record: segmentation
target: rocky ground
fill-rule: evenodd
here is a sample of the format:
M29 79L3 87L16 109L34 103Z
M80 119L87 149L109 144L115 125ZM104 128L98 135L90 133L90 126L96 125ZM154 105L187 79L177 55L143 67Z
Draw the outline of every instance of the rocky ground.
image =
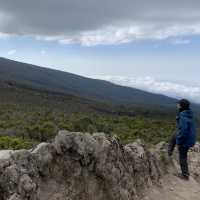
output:
M168 175L164 177L162 181L162 185L160 187L158 186L154 186L147 191L145 197L144 196L143 200L194 200L192 199L199 200L200 198L200 184L192 177L191 176L190 181L184 181L177 177L173 175Z
M189 166L191 175L189 181L184 181L177 177L177 174L180 170L177 159L177 154L171 159L169 159L170 163L172 163L167 165L168 169L166 174L161 178L161 184L159 185L155 185L147 190L145 195L144 196L143 200L161 200L159 199L166 200L193 200L191 199L199 200L200 198L200 181L199 177L200 173L199 169L200 163L200 159L199 155L200 151L200 145L196 143L196 145L189 153Z
M166 151L166 144L162 143L158 144L155 149L149 149L139 140L134 143L123 146L118 139L109 137L102 133L97 133L92 135L85 133L74 133L61 130L55 139L52 143L42 143L36 148L31 150L9 151L0 151L0 200L98 200L166 200L177 200L182 199L187 200L196 199L200 199L200 186L199 182L200 178L200 160L199 156L200 148L198 143L190 153L190 165L191 177L190 181L184 181L179 179L175 175L179 169L175 153L173 158L168 158Z

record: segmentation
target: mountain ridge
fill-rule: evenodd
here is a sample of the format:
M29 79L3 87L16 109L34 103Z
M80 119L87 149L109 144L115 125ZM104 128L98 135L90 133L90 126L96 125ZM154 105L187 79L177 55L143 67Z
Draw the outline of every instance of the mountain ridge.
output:
M17 84L20 84L38 89L46 90L53 92L59 92L65 94L69 94L78 96L99 101L111 102L115 104L130 104L134 105L147 104L153 106L172 106L176 101L176 99L168 97L164 95L159 94L155 94L137 89L132 88L118 85L107 81L89 78L74 74L57 70L50 69L45 67L42 67L11 60L4 58L0 58L0 79L6 81L12 81Z

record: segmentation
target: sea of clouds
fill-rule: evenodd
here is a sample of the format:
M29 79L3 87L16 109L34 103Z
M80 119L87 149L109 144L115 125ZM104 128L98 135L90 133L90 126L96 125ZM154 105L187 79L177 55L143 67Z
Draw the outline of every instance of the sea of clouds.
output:
M173 82L171 81L157 80L154 78L149 76L143 77L134 77L116 76L112 76L108 75L106 76L96 76L92 78L94 78L108 81L119 85L126 86L154 93L161 94L171 97L179 99L182 98L186 98L190 100L195 103L200 103L200 86L198 85L190 85L179 83Z

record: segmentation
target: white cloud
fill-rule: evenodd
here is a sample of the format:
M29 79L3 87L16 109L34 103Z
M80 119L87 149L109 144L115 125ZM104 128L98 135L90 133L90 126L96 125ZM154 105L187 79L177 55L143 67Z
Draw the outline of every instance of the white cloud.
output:
M157 80L151 77L136 77L138 78L133 77L113 76L96 76L92 78L95 78L105 80L115 83L120 85L127 86L139 89L150 92L167 95L167 96L175 98L186 98L196 103L200 103L200 87L199 85L193 86L195 85L189 85L183 84L167 81L163 81Z
M0 31L0 38L3 39L10 37L9 36L9 34L1 33Z
M191 41L187 39L175 39L171 41L172 44L177 45L186 45L191 43Z
M46 52L45 50L41 50L40 52L43 56L44 54L45 56Z
M103 44L115 44L124 43L137 40L159 40L170 39L178 36L178 38L189 35L200 35L200 1L196 0L175 0L171 1L153 0L149 1L143 0L88 0L85 1L81 0L36 0L32 1L22 0L18 1L6 0L0 0L0 35L6 35L31 36L38 39L51 40L55 40L65 44L72 43L77 43L88 46ZM190 41L180 40L174 40L174 44L185 44Z
M85 46L106 45L117 44L128 43L133 41L152 40L168 40L173 44L189 44L191 40L181 39L178 37L183 36L196 35L200 34L200 23L196 24L184 25L176 24L178 25L161 26L159 27L156 25L138 24L126 26L108 26L101 29L96 30L92 31L85 31L71 35L67 36L56 36L58 37L50 36L47 37L43 36L37 36L37 39L51 41L58 41L63 44L77 43ZM171 40L170 38L176 38Z
M17 51L14 49L11 50L7 52L8 55L12 55L16 54Z

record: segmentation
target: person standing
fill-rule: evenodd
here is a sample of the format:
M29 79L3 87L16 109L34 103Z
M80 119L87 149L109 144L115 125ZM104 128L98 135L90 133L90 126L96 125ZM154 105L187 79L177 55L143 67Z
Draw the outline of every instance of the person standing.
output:
M190 103L189 101L185 99L181 99L181 100L177 102L177 106L178 112L176 119L177 123L177 133L173 135L169 143L168 154L168 155L172 157L173 151L176 145L178 146L179 157L179 161L181 169L181 173L177 175L182 179L189 180L189 175L190 177L188 166L188 153L189 149L195 145L197 137L196 130L193 113L190 107Z

